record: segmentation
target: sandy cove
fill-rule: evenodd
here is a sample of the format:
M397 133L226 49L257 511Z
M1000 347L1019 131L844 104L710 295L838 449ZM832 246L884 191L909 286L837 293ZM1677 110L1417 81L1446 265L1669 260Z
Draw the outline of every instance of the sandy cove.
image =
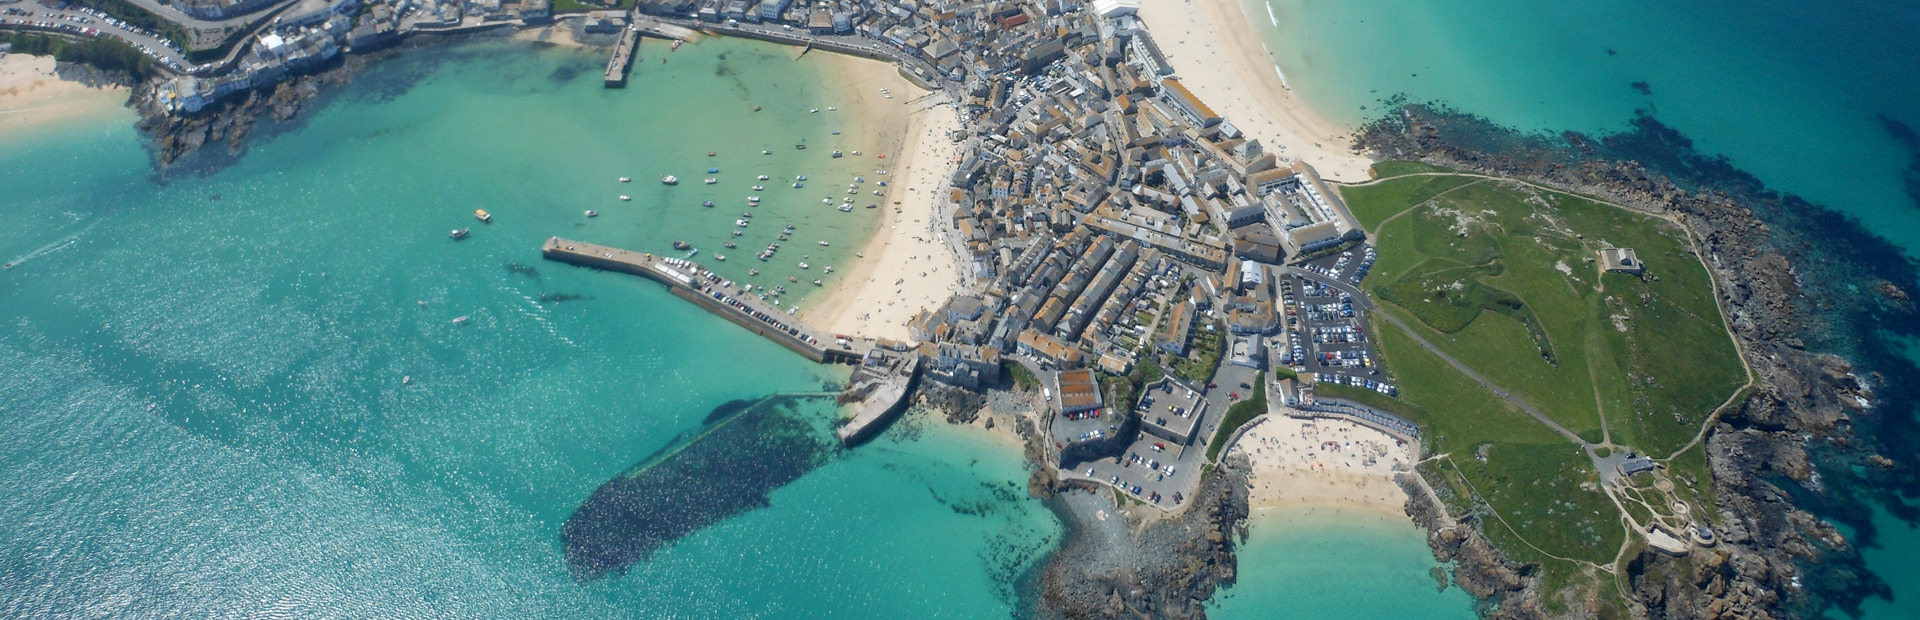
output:
M0 58L0 136L12 135L51 124L81 119L125 110L127 91L120 87L95 88L62 79L55 72L56 62L52 57L9 54Z
M820 297L810 296L800 315L812 326L834 333L909 340L906 322L923 309L939 308L961 285L956 256L946 243L947 227L937 220L947 180L957 160L958 149L947 136L959 127L956 113L941 95L921 99L929 93L904 80L891 63L835 55L829 66L830 75L840 75L832 84L839 92L854 94L853 106L871 120L887 159L876 160L873 166L890 172L877 178L889 182L877 226L852 264ZM878 89L889 88L894 98L887 99Z
M1370 159L1352 153L1350 131L1331 123L1309 108L1282 83L1270 56L1238 0L1155 0L1142 2L1137 15L1163 51L1183 85L1249 137L1259 139L1270 152L1308 162L1325 178L1349 182L1369 180Z
M1389 434L1340 420L1305 420L1275 415L1249 430L1234 446L1231 453L1246 454L1253 468L1249 478L1252 511L1256 514L1266 511L1309 506L1335 506L1356 508L1402 516L1407 495L1391 480L1396 470L1410 467L1411 453Z

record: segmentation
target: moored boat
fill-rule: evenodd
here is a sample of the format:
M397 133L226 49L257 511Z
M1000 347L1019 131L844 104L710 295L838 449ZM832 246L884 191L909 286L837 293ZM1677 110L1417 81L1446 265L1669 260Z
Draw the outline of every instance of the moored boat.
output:
M627 183L631 182L631 178L626 176L622 176L618 178L619 182L623 183Z
M770 176L764 173L757 176L757 180L764 181L769 180Z
M485 209L476 209L474 212L474 217L484 223L490 223L491 216Z
M669 174L661 178L661 182L666 185L676 185L678 182L678 178L674 175Z
M704 183L709 185L714 184L718 182L718 178L710 178L705 178Z
M625 201L631 201L631 195L620 195L618 200Z
M712 200L707 200L702 203L702 207L708 207L710 208L716 205Z
M593 210L585 210L585 216L589 218L593 218L598 216L598 212Z
M676 250L686 250L692 247L689 243L683 240L677 240L672 242L672 247Z
M463 228L451 230L449 237L455 240L465 239L469 234L469 229ZM8 263L7 268L11 268L13 263Z
M829 242L824 240L821 240L817 242L819 246L829 246Z

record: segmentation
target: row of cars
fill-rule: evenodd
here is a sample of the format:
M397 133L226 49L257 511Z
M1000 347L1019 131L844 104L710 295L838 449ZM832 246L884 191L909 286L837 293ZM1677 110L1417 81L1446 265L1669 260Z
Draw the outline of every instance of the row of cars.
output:
M1397 395L1397 388L1389 382L1380 381L1349 375L1333 375L1329 376L1322 376L1321 381L1325 382L1358 387L1378 392L1391 397Z
M86 6L79 9L85 16L62 12L44 11L37 15L32 11L18 8L7 8L0 12L9 17L0 18L0 25L40 29L66 33L79 36L96 37L112 34L95 26L96 21L101 24L128 33L154 39L177 55L183 53L178 45L156 34L112 17L106 13ZM177 72L185 71L179 63L168 56L160 53L152 47L134 40L122 37L125 42L155 61Z

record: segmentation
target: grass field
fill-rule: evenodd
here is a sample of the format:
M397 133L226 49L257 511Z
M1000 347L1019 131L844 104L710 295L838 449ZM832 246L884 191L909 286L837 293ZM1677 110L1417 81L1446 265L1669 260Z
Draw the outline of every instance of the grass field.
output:
M1378 309L1399 318L1434 346L1591 443L1610 443L1669 460L1674 496L1709 511L1713 494L1700 447L1682 451L1716 407L1742 388L1748 378L1714 301L1710 275L1694 254L1683 230L1663 219L1510 181L1443 175L1398 176L1443 170L1423 165L1388 163L1375 168L1384 181L1341 190L1350 208L1370 230L1380 258L1363 284ZM1628 539L1620 516L1583 449L1457 370L1398 326L1374 320L1381 361L1400 388L1399 398L1331 384L1315 386L1319 396L1348 398L1419 422L1431 460L1421 467L1429 480L1451 492L1456 514L1477 517L1494 543L1516 560L1540 564L1548 591L1593 580L1583 562L1606 565ZM1608 246L1634 248L1648 269L1643 277L1600 272L1597 251ZM1644 492L1659 502L1669 493Z
M1664 220L1511 182L1478 180L1452 186L1436 199L1434 188L1463 177L1423 176L1393 180L1344 192L1350 205L1383 221L1374 240L1381 256L1365 286L1382 308L1422 328L1422 336L1591 442L1611 441L1662 457L1675 452L1694 436L1711 410L1743 385L1747 377L1717 312L1707 271L1694 255L1682 231ZM1633 247L1648 267L1646 277L1599 272L1596 253L1604 247ZM1395 372L1403 388L1415 392L1428 377Z

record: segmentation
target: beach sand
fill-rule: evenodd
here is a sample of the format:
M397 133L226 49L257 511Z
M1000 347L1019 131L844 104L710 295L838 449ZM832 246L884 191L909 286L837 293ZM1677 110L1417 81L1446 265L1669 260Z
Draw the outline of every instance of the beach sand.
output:
M945 244L947 227L936 223L944 189L959 149L946 136L958 127L957 116L941 95L932 97L900 76L892 64L833 54L827 62L834 90L847 93L851 100L838 104L844 109L850 107L868 120L886 157L872 161L875 170L886 169L889 174L868 176L869 183L885 179L888 183L876 227L850 268L832 282L823 296L810 297L800 314L810 325L834 333L909 341L906 322L923 309L938 308L961 284L955 253ZM888 100L880 89L888 88L894 97Z
M1332 124L1309 108L1284 85L1262 41L1237 0L1158 0L1141 3L1138 15L1173 66L1183 85L1252 139L1257 137L1270 153L1306 161L1327 179L1350 182L1369 180L1370 159L1352 152L1351 129Z
M1409 468L1412 454L1390 435L1352 423L1335 420L1304 420L1281 416L1272 416L1246 433L1235 445L1232 453L1247 454L1252 464L1250 505L1255 512L1310 506L1339 506L1402 515L1407 495L1391 480L1397 468Z
M126 89L118 87L96 88L65 80L55 75L55 61L52 57L9 54L0 58L0 136L16 135L31 130L116 112L125 113Z

